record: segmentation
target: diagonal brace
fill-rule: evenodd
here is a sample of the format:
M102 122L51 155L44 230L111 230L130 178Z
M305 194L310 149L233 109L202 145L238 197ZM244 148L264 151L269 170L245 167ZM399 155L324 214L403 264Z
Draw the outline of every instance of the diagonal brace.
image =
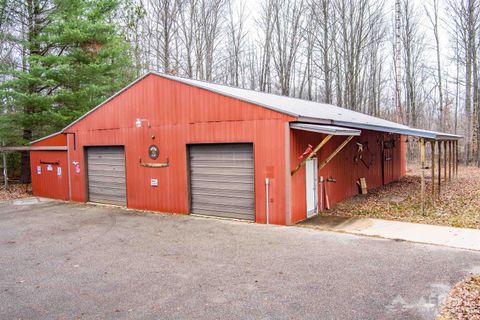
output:
M332 135L327 135L312 151L305 159L300 162L297 166L291 173L292 177L310 158L312 158L330 139L334 136Z
M319 165L318 170L319 171L329 163L345 146L352 140L354 136L350 136L338 146L335 151L334 151Z

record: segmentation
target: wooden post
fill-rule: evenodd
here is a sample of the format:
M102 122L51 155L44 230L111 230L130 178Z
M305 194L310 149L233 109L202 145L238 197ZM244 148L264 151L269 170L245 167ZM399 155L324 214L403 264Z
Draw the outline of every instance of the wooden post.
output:
M447 141L443 141L444 147L444 162L443 160L444 168L444 179L445 185L447 182L447 155L448 157L447 150Z
M452 170L452 141L448 141L449 156L448 175L448 181L451 182Z
M434 205L435 201L435 182L436 184L435 177L435 142L434 140L430 140L431 150L431 185L432 201L432 205Z
M3 164L3 169L4 183L4 187L6 191L8 188L8 179L7 162L6 151L4 151L2 152ZM2 142L2 146L4 147L5 146L5 142Z
M454 139L452 142L452 158L453 156L452 165L452 173L454 180L455 178L456 170L457 168L455 164L457 163L457 155L455 151L456 142Z
M7 161L6 152L2 152L3 160L3 169L4 183L4 187L6 191L8 188L8 178L7 165Z
M441 160L442 142L440 141L438 141L438 195L440 198L441 188Z
M291 173L292 176L311 158L330 140L333 136L334 135L328 135L319 143L305 159L303 159Z
M455 168L456 177L458 177L458 167L459 163L458 156L458 140L456 140L455 147L455 155L456 153L455 159L456 159L455 164L456 170Z
M426 214L425 213L425 176L424 172L425 164L425 139L421 137L420 141L421 147L421 207L422 215Z
M334 152L333 152L319 165L318 170L319 171L329 163L335 156L337 154L352 140L354 136L349 136L347 139L340 144Z

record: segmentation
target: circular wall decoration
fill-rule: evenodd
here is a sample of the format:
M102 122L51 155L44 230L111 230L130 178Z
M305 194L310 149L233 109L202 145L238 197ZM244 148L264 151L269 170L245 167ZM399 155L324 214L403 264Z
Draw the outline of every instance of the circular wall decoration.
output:
M157 146L155 145L151 145L148 150L149 156L150 158L154 160L158 158L159 154L159 150Z

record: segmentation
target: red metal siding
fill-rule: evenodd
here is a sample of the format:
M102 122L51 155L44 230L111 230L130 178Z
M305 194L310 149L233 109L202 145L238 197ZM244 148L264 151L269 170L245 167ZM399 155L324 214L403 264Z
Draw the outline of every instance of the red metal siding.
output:
M189 214L187 164L187 145L198 143L252 142L254 146L255 168L255 200L256 222L265 222L265 176L271 177L270 192L270 222L277 224L285 224L285 169L284 123L294 119L264 108L154 75L150 75L113 99L67 130L76 134L76 147L74 147L72 135L67 136L71 162L77 161L80 165L80 173L76 173L72 166L72 201L86 201L84 147L97 145L125 145L126 160L127 206L132 208ZM157 161L148 158L148 147L153 143L159 147L160 153ZM140 161L151 163L162 163L168 160L170 165L165 168L147 168L140 166ZM135 127L136 118L145 119L140 129ZM149 186L152 178L158 179L158 187Z
M359 189L356 183L360 177L365 177L369 189L378 187L382 185L382 166L381 139L384 134L373 131L363 130L361 136L355 138L328 164L319 172L319 176L336 179L336 182L328 182L328 189L330 206L359 193ZM306 219L305 173L304 166L291 179L291 211L293 223ZM302 154L308 145L317 146L325 135L291 129L291 169L293 170L300 161L298 157ZM404 142L400 142L399 135L387 136L396 137L397 141L393 150L394 160L388 163L388 183L392 179L397 179L404 174ZM347 137L338 136L332 138L317 155L319 164ZM357 143L368 144L368 151L365 148L363 153L365 162L370 163L368 157L373 157L369 169L363 162L354 160L358 150Z
M32 146L66 146L67 141L66 136L65 134L60 133L34 143L32 143Z
M269 195L270 223L287 224L286 217L290 211L291 224L305 219L305 168L300 169L292 178L286 171L286 167L294 168L299 161L298 157L305 149L308 144L317 145L324 136L320 134L291 130L288 137L285 125L294 118L245 102L150 74L66 130L70 135L57 135L39 142L34 145L68 145L70 163L67 165L67 152L40 151L32 152L32 164L33 188L36 195L62 199L68 199L68 168L71 175L71 201L88 201L85 166L85 146L125 146L127 197L127 206L131 208L188 214L189 208L187 145L199 143L253 143L255 172L255 221L262 223L266 221L265 177L270 177ZM364 130L362 136L355 139L340 152L331 163L319 172L320 176L336 178L337 183L329 183L330 204L334 204L359 192L356 183L359 177L366 177L369 188L382 185L381 152L381 137L390 138L394 136ZM386 180L394 180L405 174L405 144L403 140L392 151L395 159L384 168L389 176ZM362 163L353 161L358 147L353 141L368 143L373 159L372 166L368 169ZM40 161L60 161L63 173L62 177L46 174L46 168L42 167L42 175L36 176L36 165ZM318 155L320 162L340 144L346 137L334 137ZM160 150L158 159L152 161L148 156L148 146L156 144ZM169 166L165 168L145 168L140 163L164 163L168 161ZM142 119L142 128L136 128L135 122L137 118ZM151 187L150 179L158 179L158 187ZM284 146L289 139L290 149ZM286 163L289 153L290 164Z
M32 177L32 191L35 196L45 197L64 200L68 200L69 196L68 187L68 176L67 151L30 151L30 161ZM47 170L47 166L46 161L51 163L58 162L58 164L51 164L52 170L50 171ZM41 173L37 174L37 166L41 166ZM58 175L57 167L61 167L61 175Z

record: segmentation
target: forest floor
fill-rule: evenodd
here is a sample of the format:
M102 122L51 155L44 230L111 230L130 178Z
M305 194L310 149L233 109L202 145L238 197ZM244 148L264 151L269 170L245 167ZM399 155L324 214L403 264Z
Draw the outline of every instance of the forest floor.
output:
M445 300L440 313L437 317L437 320L480 320L480 275L472 276L460 282L451 289Z
M23 184L15 183L10 184L8 190L4 190L3 183L0 187L0 201L6 201L31 196L31 185L27 184Z
M431 224L480 229L480 169L476 167L459 167L458 178L452 178L452 182L446 185L442 183L441 195L436 197L434 205L432 202L430 177L430 170L425 170L426 186L426 199L425 214L421 212L420 179L421 171L419 165L411 165L405 177L400 180L370 191L367 195L359 195L337 204L330 211L323 211L323 215L349 217L363 217Z

